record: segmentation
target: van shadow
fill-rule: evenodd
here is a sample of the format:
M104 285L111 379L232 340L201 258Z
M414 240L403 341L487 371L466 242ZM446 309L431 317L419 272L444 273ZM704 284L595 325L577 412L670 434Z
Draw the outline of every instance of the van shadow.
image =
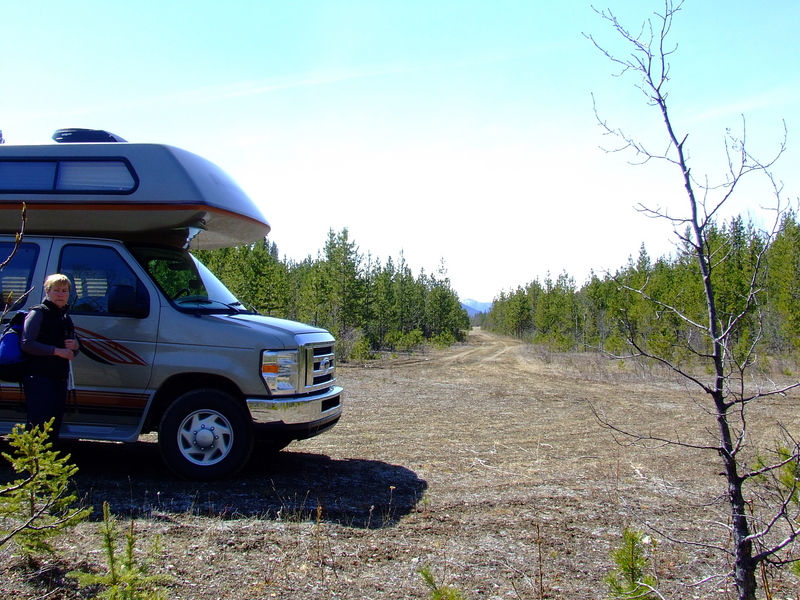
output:
M94 507L93 518L100 518L102 502L107 502L115 515L138 517L189 514L220 518L254 517L279 520L302 521L319 519L355 528L377 528L391 525L414 510L427 488L427 483L408 468L379 461L359 459L332 459L325 455L285 450L276 454L259 453L258 446L247 466L234 478L216 482L185 481L177 478L164 466L156 444L151 442L120 444L82 441L78 443L65 443L63 449L79 469L74 478L74 490L83 502Z

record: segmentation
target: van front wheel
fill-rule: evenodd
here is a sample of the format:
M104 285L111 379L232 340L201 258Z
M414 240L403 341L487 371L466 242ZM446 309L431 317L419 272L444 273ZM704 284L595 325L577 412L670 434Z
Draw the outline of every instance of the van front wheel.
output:
M177 398L167 409L160 423L158 437L160 450L164 461L171 470L181 477L198 480L209 480L230 477L243 467L249 458L253 447L252 423L246 410L230 395L219 390L209 389L200 389L185 393Z

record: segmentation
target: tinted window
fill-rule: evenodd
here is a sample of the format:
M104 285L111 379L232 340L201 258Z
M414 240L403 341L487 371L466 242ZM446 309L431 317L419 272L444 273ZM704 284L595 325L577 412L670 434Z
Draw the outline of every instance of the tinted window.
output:
M14 160L0 161L0 192L65 192L88 193L129 193L135 189L137 182L128 163L121 160L54 160Z
M135 274L114 248L76 244L65 246L62 251L59 271L69 277L72 282L71 313L76 314L109 314L108 300L113 288L120 286L128 286L132 289L138 301L147 303L146 289Z
M0 272L0 293L2 293L2 305L9 310L15 310L23 306L27 291L31 290L33 273L39 250L39 246L31 243L22 243L19 247L11 260ZM12 254L15 244L12 242L1 242L0 247L0 264Z
M29 191L52 190L54 185L57 163L53 161L42 161L32 162L12 161L10 162L0 162L0 189L11 191Z

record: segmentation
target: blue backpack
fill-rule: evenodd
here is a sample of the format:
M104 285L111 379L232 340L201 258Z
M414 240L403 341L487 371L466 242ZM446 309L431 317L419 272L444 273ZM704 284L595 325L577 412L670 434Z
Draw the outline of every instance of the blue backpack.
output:
M25 368L24 355L21 348L22 332L26 312L18 311L7 324L0 335L0 380L10 382L20 383L24 376Z

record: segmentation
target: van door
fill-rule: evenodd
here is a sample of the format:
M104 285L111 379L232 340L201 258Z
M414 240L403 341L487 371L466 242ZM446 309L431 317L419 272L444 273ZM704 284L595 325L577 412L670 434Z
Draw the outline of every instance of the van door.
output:
M53 250L52 271L66 274L72 282L71 314L81 346L81 352L72 364L76 390L75 397L69 402L61 436L130 441L137 438L151 393L148 389L155 354L159 317L159 306L157 292L121 243L77 240L55 240Z
M25 306L29 307L41 302L43 295L41 287L52 243L50 238L35 239L26 237L24 242L20 244L14 253L15 242L13 236L4 236L0 243L0 263L10 259L0 272L0 309L3 315L3 328L17 310ZM0 382L0 434L10 433L15 424L25 424L27 416L26 409L20 383Z

